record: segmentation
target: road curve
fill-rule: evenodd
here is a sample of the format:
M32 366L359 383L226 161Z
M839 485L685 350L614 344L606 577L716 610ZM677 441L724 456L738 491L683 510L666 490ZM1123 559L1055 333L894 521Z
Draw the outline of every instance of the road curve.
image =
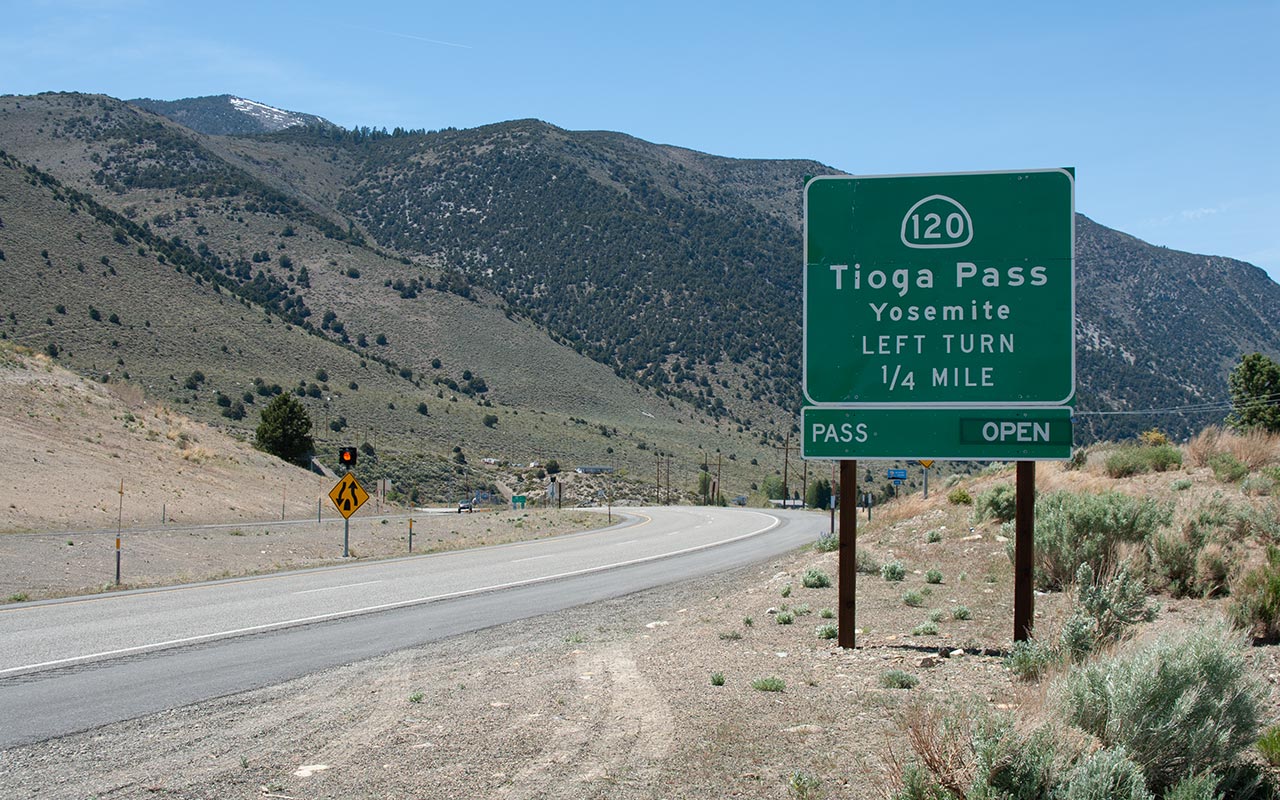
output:
M0 609L0 720L0 748L45 739L281 681L458 634L761 561L815 539L826 521L813 514L692 507L631 510L626 520L608 528L531 542L236 580L11 606Z

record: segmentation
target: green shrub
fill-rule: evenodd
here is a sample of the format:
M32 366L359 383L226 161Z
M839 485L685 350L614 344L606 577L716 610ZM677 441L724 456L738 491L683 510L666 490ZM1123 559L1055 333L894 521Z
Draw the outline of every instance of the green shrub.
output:
M1005 666L1017 677L1024 680L1037 680L1061 664L1061 657L1058 648L1049 643L1033 638L1025 641L1016 642L1004 660Z
M974 521L981 521L989 518L1001 521L1013 520L1016 512L1016 488L1011 484L1000 484L987 491L980 493L974 502Z
M918 685L918 679L911 675L900 670L888 670L880 676L880 683L884 688L899 689L911 689Z
M804 574L802 578L802 583L805 588L826 588L832 585L831 578L824 572L818 569L810 568Z
M792 592L792 585L787 583L781 591L781 598L789 598Z
M1184 479L1186 478L1175 481L1170 487L1175 491L1184 491L1192 487L1193 483L1190 479Z
M1266 563L1256 567L1243 574L1231 587L1232 602L1229 612L1233 624L1257 637L1274 638L1280 633L1280 549L1268 544Z
M838 550L840 537L839 534L828 532L822 532L814 546L817 551L822 552L832 552Z
M793 609L795 616L802 616L811 614L812 610L808 604L799 604Z
M946 612L941 609L934 609L929 612L929 622L938 623L944 620L946 616Z
M1036 587L1042 590L1059 589L1071 581L1080 563L1093 564L1099 573L1106 574L1114 563L1118 545L1125 542L1143 542L1159 528L1172 521L1172 506L1146 498L1140 499L1116 492L1096 494L1076 494L1068 492L1055 492L1037 500L1035 525ZM1011 540L1007 549L1012 560L1014 547Z
M801 771L797 771L792 773L788 782L788 795L795 800L818 800L821 796L821 780L811 773Z
M1257 742L1257 747L1267 762L1273 766L1280 766L1280 725L1273 725L1266 730Z
M752 681L752 688L759 691L772 692L781 692L785 691L785 681L776 677L769 677L765 678L760 678Z
M1242 480L1240 488L1243 494L1254 496L1270 496L1275 493L1276 483L1273 479L1266 475L1259 474L1257 475L1249 475Z
M713 672L710 677L710 683L714 686L724 686L725 682L725 677L723 673L719 672Z
M952 609L952 619L960 621L972 619L971 611L967 606L961 605Z
M943 537L941 530L936 529L929 531L926 535L926 543L931 544L941 542Z
M736 631L719 632L719 639L723 640L732 641L740 640L743 638L741 633L735 630Z
M860 549L856 551L856 572L864 574L875 574L881 572L881 567L877 560L868 551Z
M938 634L939 630L937 624L932 621L927 621L914 627L911 632L911 636L934 636Z
M924 599L920 592L914 590L903 593L902 598L904 604L910 607L922 607L924 604Z
M816 634L817 638L826 640L838 638L838 627L834 624L824 624L816 628Z
M822 618L827 619L831 619L835 618L835 614L834 609L830 608L824 608L820 610L819 615Z
M880 569L881 578L887 581L901 581L905 579L906 572L905 567L901 562L896 560L885 564Z
M1077 763L1067 776L1066 785L1055 795L1063 800L1154 800L1152 793L1148 790L1142 769L1128 756L1123 747L1098 750Z
M1122 748L1141 769L1152 792L1161 794L1182 780L1231 763L1256 741L1265 689L1249 669L1242 641L1220 629L1198 629L1182 636L1161 638L1150 646L1104 657L1072 670L1058 687L1057 700L1066 721L1095 736L1104 748Z
M956 487L949 492L947 496L948 502L953 505L973 505L973 499L969 492L963 487Z
M943 580L943 575L938 569L929 569L925 575L925 582L931 584L941 584Z
M743 622L744 626L748 627L752 627L754 623L752 616L748 616L743 618Z
M1209 457L1208 464L1212 470L1217 480L1226 483L1233 483L1240 480L1249 474L1248 467L1236 459L1232 454L1225 452L1218 452Z
M789 625L794 623L794 615L791 611L785 610L780 610L775 616L776 624L783 625Z
M1116 449L1108 457L1105 464L1105 471L1111 478L1121 478L1151 472L1163 472L1173 469L1180 469L1182 465L1182 455L1180 449L1168 444L1156 446L1127 446Z

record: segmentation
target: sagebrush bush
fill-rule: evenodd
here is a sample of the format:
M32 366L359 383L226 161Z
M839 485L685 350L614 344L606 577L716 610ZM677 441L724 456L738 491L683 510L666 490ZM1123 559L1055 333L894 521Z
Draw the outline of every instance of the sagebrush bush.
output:
M1141 499L1117 492L1106 492L1099 494L1076 494L1069 492L1055 492L1037 499L1034 536L1036 562L1035 583L1040 590L1058 589L1070 582L1081 563L1093 564L1097 574L1109 574L1115 561L1118 546L1126 542L1141 543L1172 521L1172 505L1145 498ZM1012 540L1007 548L1011 560L1014 554Z
M802 578L802 583L805 588L826 588L832 585L831 578L824 572L815 568L810 568L804 574Z
M905 605L912 607L922 607L924 604L924 599L920 592L912 590L903 594L902 599Z
M949 492L947 496L948 502L953 505L973 505L973 498L965 487L956 487Z
M781 692L785 691L785 682L781 679L774 677L756 679L752 681L752 688L759 691L774 692Z
M839 534L827 532L822 532L814 546L817 551L824 552L832 552L838 549L839 545Z
M1156 446L1125 446L1113 451L1106 459L1105 468L1107 475L1113 478L1121 478L1151 472L1163 472L1182 467L1182 452L1177 448L1168 444Z
M1182 780L1232 763L1256 740L1265 690L1257 678L1250 673L1242 641L1224 630L1211 628L1160 639L1149 646L1097 659L1073 670L1054 689L1065 720L1095 737L1103 748L1122 748L1144 773L1148 788L1159 796Z
M830 623L818 626L815 630L817 638L825 640L835 639L838 635L838 627L834 624Z
M786 610L780 610L775 616L775 623L781 625L788 625L793 624L795 616L794 616L793 612Z
M1223 451L1210 456L1208 464L1212 470L1216 479L1225 483L1234 483L1248 475L1249 471L1248 467L1242 463L1231 454Z
M918 679L911 675L900 670L888 670L880 676L880 681L881 685L887 688L900 689L910 689L918 685Z
M1254 496L1269 496L1275 493L1275 482L1270 476L1261 474L1247 476L1243 479L1240 487L1243 494Z
M1154 800L1152 793L1148 790L1142 770L1128 755L1122 746L1098 750L1078 762L1066 777L1065 786L1054 795L1063 800Z
M856 551L856 571L863 574L875 574L881 572L881 566L875 557L870 552L860 549Z
M931 584L941 584L943 580L943 575L938 569L929 569L925 575L925 582Z
M901 581L905 579L906 571L905 566L899 561L896 560L885 564L880 568L880 573L883 580L890 581Z
M1016 488L1011 484L1000 484L987 491L980 493L973 503L974 507L973 515L976 522L991 518L1000 521L1012 520L1016 512Z

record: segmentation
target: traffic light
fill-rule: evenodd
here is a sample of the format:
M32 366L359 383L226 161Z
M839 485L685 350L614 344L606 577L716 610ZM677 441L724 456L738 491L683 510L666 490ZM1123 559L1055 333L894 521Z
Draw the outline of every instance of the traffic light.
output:
M356 447L345 447L339 449L339 461L341 465L348 469L352 468L356 465L358 452Z

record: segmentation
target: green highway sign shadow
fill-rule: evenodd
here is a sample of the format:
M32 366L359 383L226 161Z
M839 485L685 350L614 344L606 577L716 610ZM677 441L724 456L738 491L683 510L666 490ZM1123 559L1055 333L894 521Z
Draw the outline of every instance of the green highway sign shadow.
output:
M880 409L807 407L802 410L802 457L806 459L879 459L910 460L924 457L949 460L1065 460L1071 457L1073 446L1072 408L1066 407L1017 409L1006 408L970 409Z

